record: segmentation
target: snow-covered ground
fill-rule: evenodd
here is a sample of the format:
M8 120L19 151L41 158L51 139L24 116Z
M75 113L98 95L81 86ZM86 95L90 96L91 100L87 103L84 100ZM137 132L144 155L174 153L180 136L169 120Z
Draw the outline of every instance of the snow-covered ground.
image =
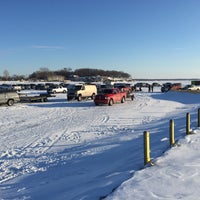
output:
M200 184L200 130L197 126L197 112L200 105L200 95L181 92L174 92L160 93L160 89L155 88L153 94L145 91L136 93L134 101L128 100L123 104L118 104L111 106L95 106L92 100L79 102L75 101L66 102L66 94L58 94L44 103L18 103L11 107L0 105L0 199L28 199L41 200L46 199L51 200L76 200L121 199L157 199L199 199L198 191ZM156 165L150 167L144 167L143 148L143 134L146 130L150 132L151 140L151 157ZM175 138L178 142L177 146L169 148L169 119L175 119ZM185 120L187 111L191 113L191 128L195 134L186 136Z

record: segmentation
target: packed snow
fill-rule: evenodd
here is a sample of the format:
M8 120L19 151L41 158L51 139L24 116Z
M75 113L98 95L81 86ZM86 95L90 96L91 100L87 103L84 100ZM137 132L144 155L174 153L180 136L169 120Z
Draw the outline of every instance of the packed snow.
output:
M194 94L183 92L173 92L161 93L159 87L152 92L144 91L135 93L134 102L129 99L124 103L111 106L95 106L92 100L79 102L66 100L66 94L58 94L47 102L23 103L18 103L11 107L3 105L0 108L0 199L28 199L41 200L46 199L51 200L92 200L105 199L109 200L156 199L199 199L200 175L200 130L197 126L197 112L200 105L200 94ZM152 166L144 166L143 143L143 131L149 131L150 133ZM169 119L175 119L175 133L176 145L170 149L169 140ZM189 111L191 115L191 130L194 134L186 135L186 115Z

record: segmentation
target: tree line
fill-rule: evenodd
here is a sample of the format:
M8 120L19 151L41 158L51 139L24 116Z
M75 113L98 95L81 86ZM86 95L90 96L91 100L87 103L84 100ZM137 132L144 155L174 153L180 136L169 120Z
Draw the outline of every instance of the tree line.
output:
M16 75L10 76L8 71L4 69L3 76L0 77L1 80L20 80L24 79L39 80L49 80L47 79L51 76L63 76L65 80L66 79L70 79L75 76L82 77L90 77L94 76L94 77L98 76L105 77L120 78L124 78L126 79L131 78L131 75L122 71L110 70L95 69L87 68L83 68L74 70L74 71L70 68L64 68L60 70L58 70L52 71L47 68L40 68L39 70L34 72L26 77L23 75Z

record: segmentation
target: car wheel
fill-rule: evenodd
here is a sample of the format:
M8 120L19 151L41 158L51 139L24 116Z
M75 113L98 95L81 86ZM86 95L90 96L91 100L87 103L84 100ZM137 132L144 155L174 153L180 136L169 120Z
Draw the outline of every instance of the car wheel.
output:
M122 97L121 102L122 103L126 102L125 101L125 97Z
M80 94L77 99L78 101L82 101L82 96Z
M114 104L113 98L112 100L111 98L108 105L111 106Z
M93 93L91 97L92 100L96 99L95 98L95 94Z
M14 104L14 100L13 99L9 99L7 102L8 107L9 106L12 106Z

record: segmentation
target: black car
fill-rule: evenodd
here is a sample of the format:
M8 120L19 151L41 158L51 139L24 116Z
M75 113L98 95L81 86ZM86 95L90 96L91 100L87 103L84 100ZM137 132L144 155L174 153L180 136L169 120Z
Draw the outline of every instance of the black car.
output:
M161 92L167 92L171 89L172 85L172 83L167 83L163 84L161 88Z

